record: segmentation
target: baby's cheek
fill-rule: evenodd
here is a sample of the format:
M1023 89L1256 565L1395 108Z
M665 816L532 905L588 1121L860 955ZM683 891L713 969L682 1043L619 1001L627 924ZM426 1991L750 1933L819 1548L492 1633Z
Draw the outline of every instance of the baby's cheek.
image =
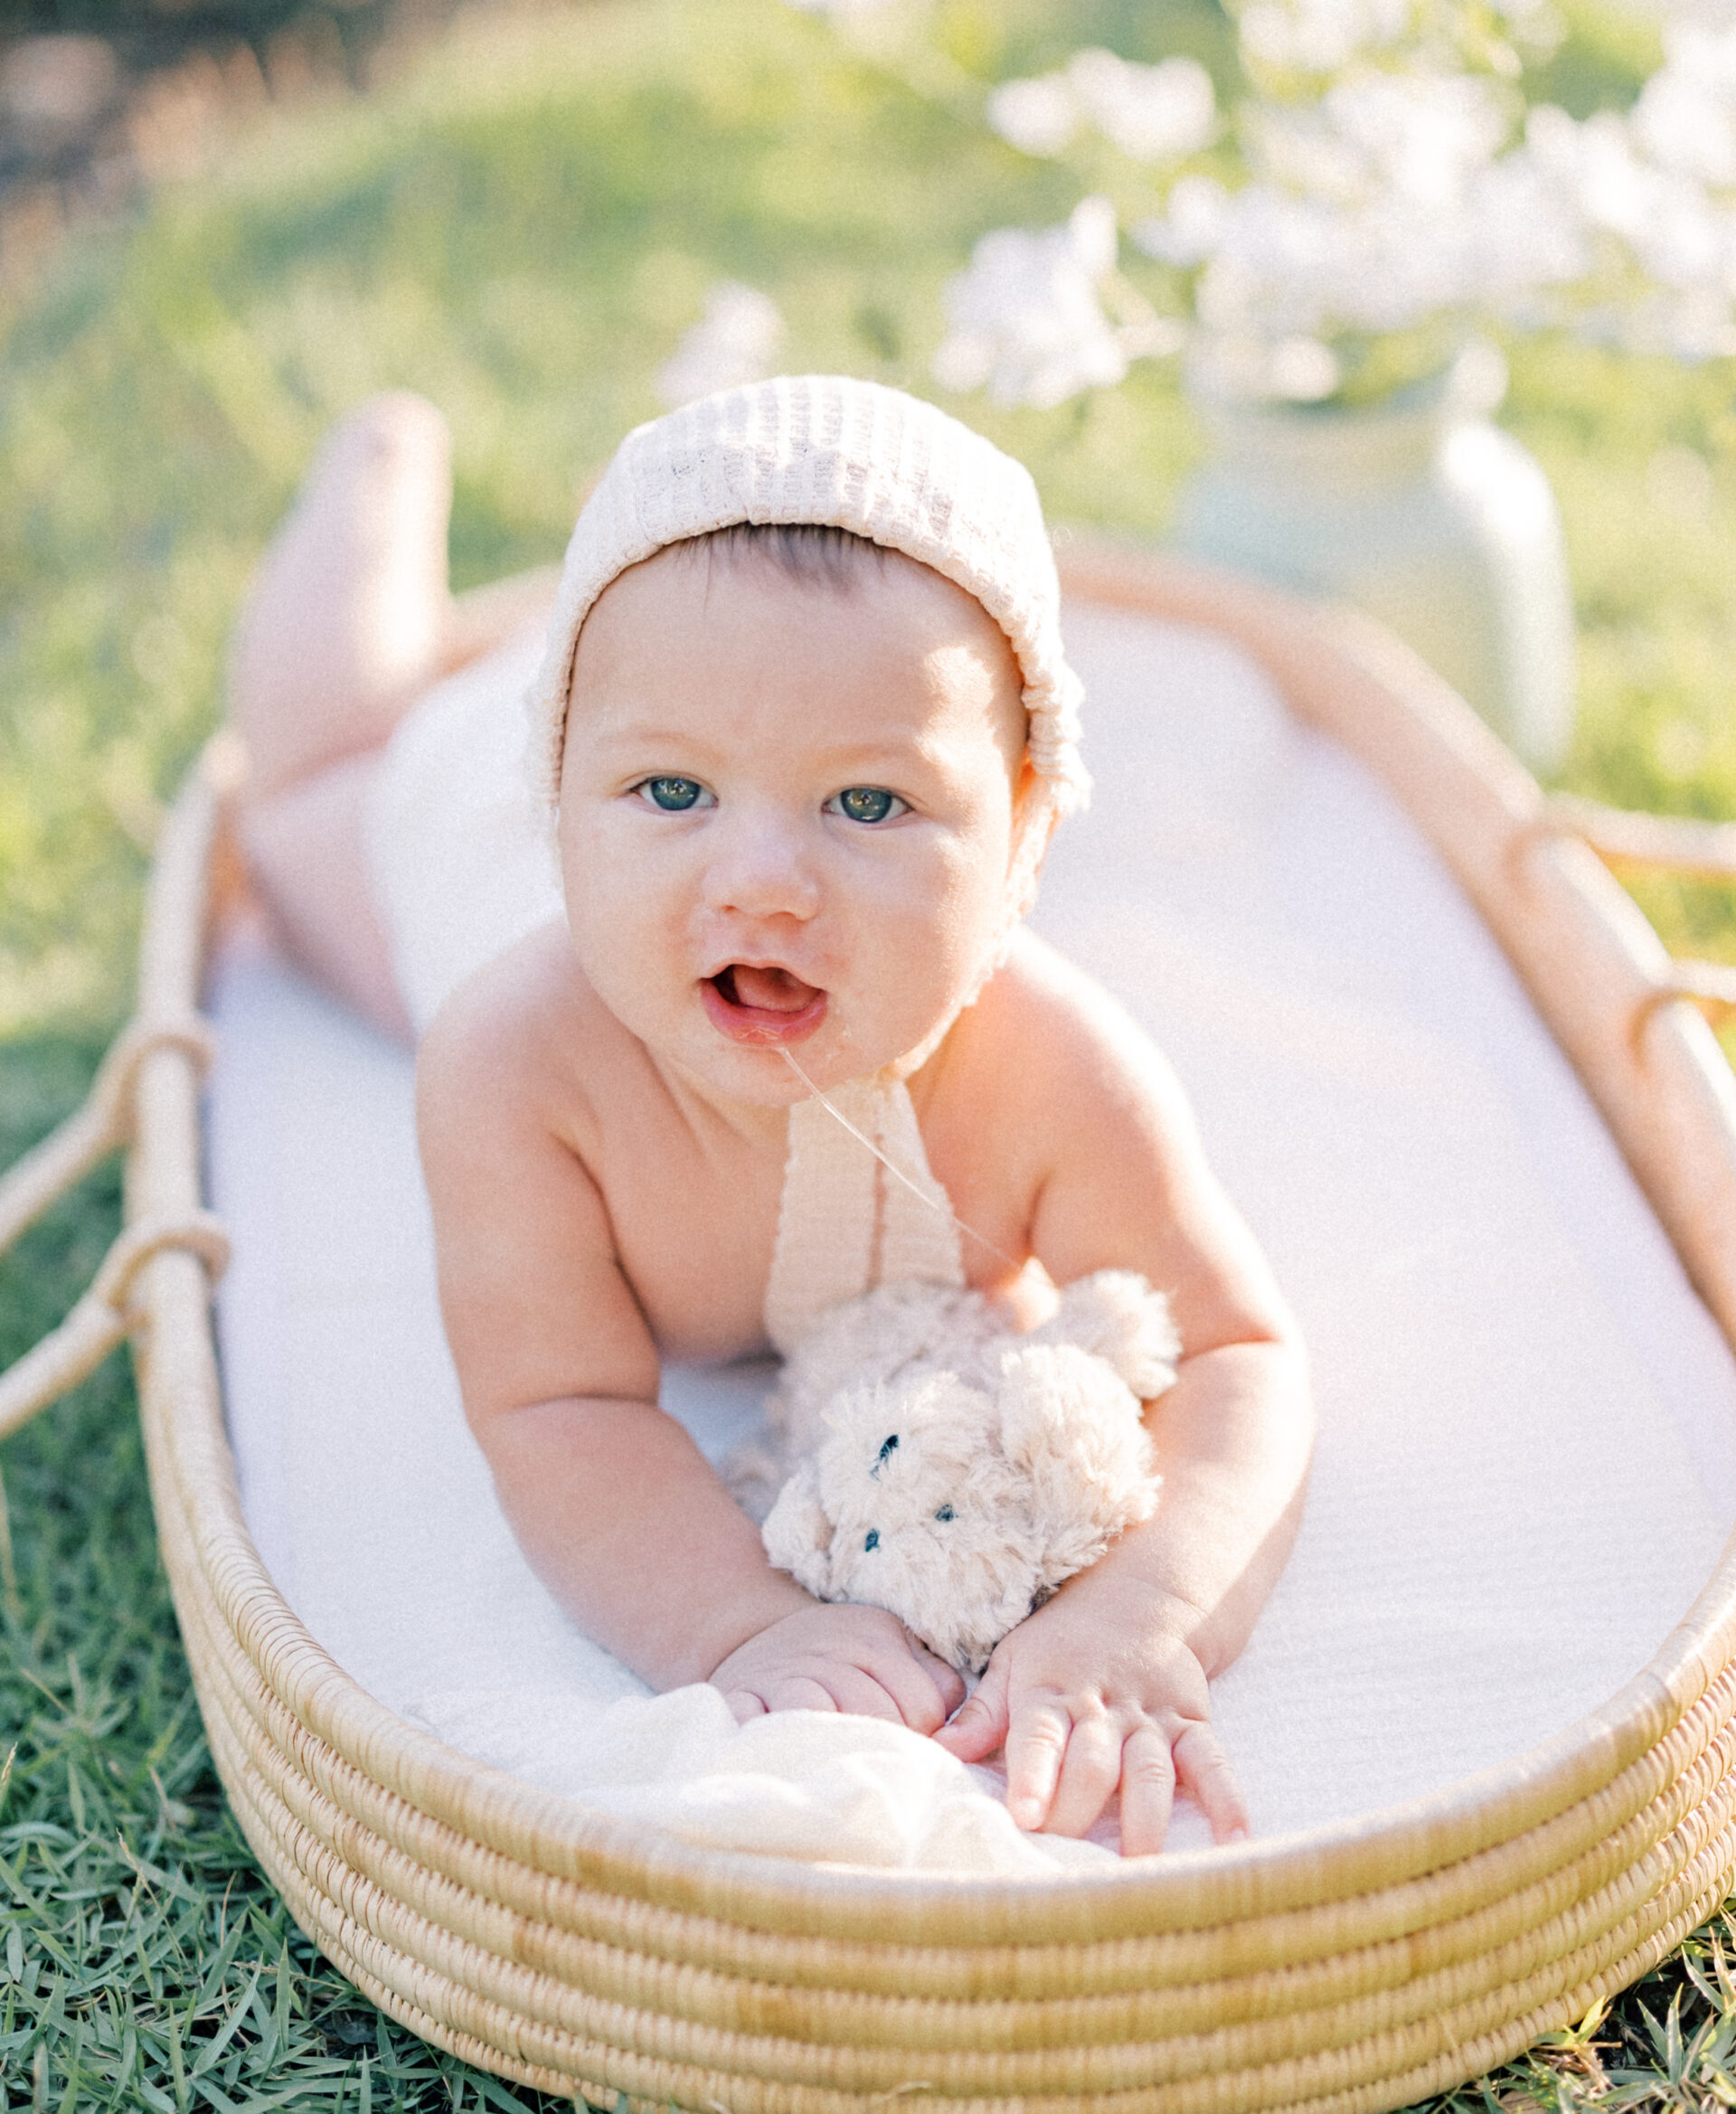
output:
M1004 868L994 864L980 847L957 846L931 861L909 905L905 945L910 956L920 960L927 977L948 985L968 984L979 969L984 953L996 942L1005 923L1007 896Z
M644 1008L671 979L673 961L680 954L683 928L680 907L631 842L611 842L627 833L602 832L562 861L569 930L582 969L603 1000L624 1019Z

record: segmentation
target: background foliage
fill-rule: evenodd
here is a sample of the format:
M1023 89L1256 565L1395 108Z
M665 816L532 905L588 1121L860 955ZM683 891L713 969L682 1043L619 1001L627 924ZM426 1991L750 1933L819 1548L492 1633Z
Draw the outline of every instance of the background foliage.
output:
M958 83L1037 71L1088 41L1146 60L1183 49L1223 70L1228 25L1209 0L940 0L945 79L912 80L774 0L598 0L594 5L473 15L377 97L257 118L200 176L161 188L131 220L80 232L30 281L0 278L0 1161L71 1106L127 1001L140 881L160 807L218 713L224 636L251 563L327 422L368 391L405 384L432 395L453 419L458 467L453 568L460 586L558 554L581 487L627 425L657 409L649 380L721 277L763 288L788 319L788 366L844 368L921 388L941 326L939 290L986 226L1057 220L1071 202L1071 179L1002 145L960 114ZM118 1363L5 1450L0 1552L0 2107L424 2108L533 2103L394 2033L312 1955L259 1880L220 1803L158 1571L127 1381ZM1566 512L1582 631L1582 722L1567 782L1622 804L1736 814L1736 721L1728 696L1735 628L1736 425L1728 374L1536 343L1514 347L1508 421L1545 461ZM1030 462L1058 519L1157 535L1197 443L1169 371L1143 365L1121 391L1041 413L958 407ZM1590 2034L1505 2075L1491 2090L1568 2105L1600 2092L1680 2106L1736 2102L1725 2068L1736 2008L1708 1937ZM0 1362L14 1355L71 1301L113 1231L113 1179L62 1208L0 1272ZM1657 56L1651 31L1577 6L1545 90L1579 113L1626 98ZM1659 885L1646 900L1675 943L1736 957L1729 897ZM5 0L67 24L94 21L105 0Z

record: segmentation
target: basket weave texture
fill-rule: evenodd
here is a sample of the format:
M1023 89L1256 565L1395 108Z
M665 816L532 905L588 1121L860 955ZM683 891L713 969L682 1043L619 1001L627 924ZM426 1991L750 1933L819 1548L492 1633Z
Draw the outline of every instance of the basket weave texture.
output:
M1736 1558L1729 1551L1694 1609L1634 1683L1549 1745L1430 1800L1310 1835L1029 1882L874 1875L690 1848L654 1830L597 1817L456 1754L378 1705L308 1637L267 1575L240 1512L209 1320L208 1259L192 1239L156 1246L135 1269L129 1295L150 1474L164 1555L214 1758L247 1838L303 1928L371 1999L423 2036L503 2076L607 2104L756 2114L857 2114L870 2103L920 2092L979 2114L1235 2114L1263 2108L1348 2114L1399 2107L1484 2072L1647 1970L1724 1899L1736 1874ZM1265 665L1296 712L1352 746L1410 809L1491 925L1604 1112L1725 1335L1736 1343L1736 1091L1705 1024L1671 998L1669 962L1595 857L1549 826L1538 788L1442 685L1382 635L1189 569L1105 552L1073 553L1071 587L1110 603L1224 629ZM220 797L210 766L194 774L174 811L155 869L141 972L140 1021L185 1022L198 998ZM200 1211L197 1051L184 1032L146 1040L134 1069L128 1224L193 1225Z

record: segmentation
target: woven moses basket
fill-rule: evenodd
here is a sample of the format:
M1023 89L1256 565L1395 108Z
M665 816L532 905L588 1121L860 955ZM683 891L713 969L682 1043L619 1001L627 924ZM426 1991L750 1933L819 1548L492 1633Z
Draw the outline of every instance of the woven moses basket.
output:
M110 1055L87 1107L0 1183L0 1247L114 1144L127 1142L127 1230L70 1320L0 1381L1 1437L132 1334L160 1543L214 1757L248 1839L304 1929L371 1999L426 2038L508 2078L608 2103L750 2114L843 2114L918 2090L972 2113L1392 2109L1481 2073L1646 1971L1724 1899L1735 1875L1736 1553L1727 1552L1688 1619L1606 1707L1505 1770L1393 1814L1292 1838L1026 1883L876 1876L687 1847L652 1829L599 1818L466 1759L384 1710L318 1647L273 1586L241 1518L207 1307L225 1243L200 1197L199 1078L207 1039L196 1012L218 861L221 775L213 754L192 775L164 835L150 890L137 1019ZM1263 665L1297 715L1355 751L1409 809L1492 930L1592 1094L1723 1334L1736 1344L1736 1085L1695 1005L1736 1007L1736 973L1673 963L1596 855L1736 873L1736 828L1667 824L1547 800L1462 703L1383 633L1174 562L1076 546L1063 567L1071 594L1222 631Z

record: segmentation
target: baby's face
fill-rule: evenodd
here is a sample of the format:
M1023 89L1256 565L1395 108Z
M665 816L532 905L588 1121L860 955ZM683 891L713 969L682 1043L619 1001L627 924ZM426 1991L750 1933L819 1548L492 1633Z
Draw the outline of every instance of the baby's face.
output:
M1015 811L1030 774L1018 667L1004 635L971 596L901 555L860 567L847 592L789 580L768 560L675 546L624 573L600 597L580 630L564 755L559 838L570 927L580 966L606 1005L656 1056L722 1097L776 1107L806 1094L780 1046L823 1088L880 1068L920 1044L967 996L1004 924Z

